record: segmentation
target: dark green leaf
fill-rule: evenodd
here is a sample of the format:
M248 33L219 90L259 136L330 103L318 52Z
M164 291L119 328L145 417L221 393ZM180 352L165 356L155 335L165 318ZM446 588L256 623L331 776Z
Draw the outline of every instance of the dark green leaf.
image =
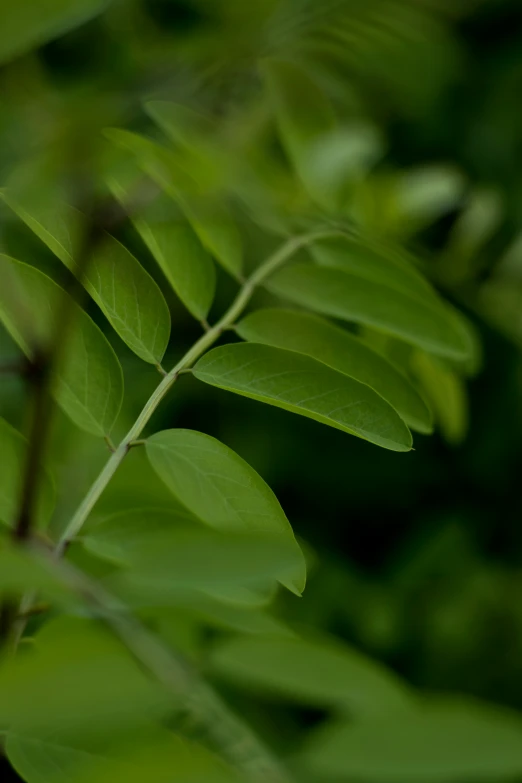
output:
M412 367L419 380L424 393L432 408L436 422L447 442L453 445L458 445L465 439L468 429L468 403L465 383L452 369L444 365L444 363L420 351L416 351L412 359Z
M2 468L0 472L0 520L11 527L15 522L17 509L20 502L22 482L27 458L27 439L0 417L0 451L2 462ZM48 470L42 471L35 508L35 524L40 529L45 528L53 512L55 499L54 486Z
M103 334L90 318L78 305L71 303L74 313L74 319L67 335L64 353L57 373L54 391L57 401L69 417L81 428L95 435L104 436L109 434L119 413L123 396L123 379L121 367L113 350ZM0 256L0 267L3 285L0 291L0 317L13 338L28 356L32 355L35 345L47 345L54 334L56 326L55 322L64 293L52 280L35 268L5 256Z
M146 445L148 457L157 473L181 502L205 523L218 530L274 534L287 542L295 558L291 574L280 575L281 581L299 594L304 590L306 575L304 559L293 535L292 529L275 495L259 475L237 454L214 438L196 431L179 429L160 432L148 439Z
M522 721L517 714L472 702L438 699L408 713L355 722L334 724L322 730L308 742L300 759L304 769L324 779L384 783L454 783L460 782L517 779L522 773Z
M319 312L348 321L370 325L433 353L453 359L462 359L468 356L469 342L460 325L443 303L431 298L421 299L404 292L347 272L341 269L317 266L303 263L298 263L278 272L269 279L267 287L276 294L295 303Z
M325 365L310 358L294 352L257 344L236 344L215 348L198 361L194 369L194 375L206 383L300 414L395 451L409 451L411 447L411 434L394 409L369 387L331 369Z
M307 313L277 309L266 309L256 311L245 318L238 324L236 331L244 339L305 354L371 387L391 404L408 425L419 432L428 433L432 431L431 414L422 399L407 379L391 364L356 337L321 318Z
M403 683L391 672L349 647L332 641L315 641L296 638L284 638L252 636L236 638L218 645L211 657L212 669L228 680L264 692L269 691L302 703L325 707L333 706L366 716L401 710L410 705L412 697Z

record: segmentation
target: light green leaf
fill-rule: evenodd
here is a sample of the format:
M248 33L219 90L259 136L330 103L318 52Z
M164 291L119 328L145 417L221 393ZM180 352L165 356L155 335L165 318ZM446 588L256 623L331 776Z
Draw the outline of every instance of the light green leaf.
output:
M146 449L150 462L158 474L178 499L194 514L207 524L217 530L243 532L266 533L281 537L282 542L287 542L294 557L292 572L280 576L281 582L299 594L303 591L306 578L306 568L303 556L293 534L292 529L274 493L254 469L233 451L216 439L196 431L178 429L159 432L147 440Z
M422 399L407 379L390 363L356 337L321 318L311 314L274 308L255 311L242 320L235 329L243 339L305 354L371 387L391 405L411 428L427 434L432 431L431 414Z
M323 266L340 269L354 275L429 302L439 301L435 292L426 279L414 268L405 255L401 255L396 251L386 251L382 248L373 247L363 241L344 235L326 238L313 243L309 249L316 262Z
M425 395L431 406L434 413L436 423L440 429L445 440L452 445L458 445L463 442L467 434L469 424L468 411L468 403L465 383L453 370L442 362L420 351L416 351L412 358L412 368L419 380Z
M5 63L77 27L101 12L108 4L108 0L21 0L17 2L3 2L0 8L0 63Z
M204 246L228 272L237 278L241 274L243 255L241 236L228 208L222 199L204 190L192 176L185 171L174 154L152 140L127 131L116 129L109 129L104 132L108 139L119 147L135 155L143 171L179 205Z
M316 83L297 64L273 59L263 61L262 69L271 103L275 114L281 139L294 166L312 196L321 197L321 189L317 187L317 179L318 167L314 155L310 155L312 149L316 148L336 130L336 121L334 113L328 101Z
M347 272L337 268L319 267L311 264L297 263L278 272L269 279L267 286L270 290L283 298L326 315L353 322L372 326L398 337L429 352L454 359L465 359L469 354L469 339L443 303L431 298L422 299L404 292Z
M153 718L161 717L172 706L172 700L143 671L121 644L112 637L98 622L62 617L47 623L35 637L34 649L28 654L4 661L0 669L0 724L18 733L39 735L45 733L65 742L87 741L106 737L108 731L115 735L145 725Z
M86 313L76 303L71 303L74 313L72 325L66 336L66 344L55 381L54 391L57 401L67 415L81 428L97 436L104 436L109 434L118 416L123 397L123 379L121 367L113 350L103 334ZM45 346L54 335L56 319L64 293L52 280L35 268L5 256L0 256L0 270L4 284L0 291L0 318L13 338L27 355L31 356L34 349L34 340Z
M451 783L516 779L522 774L522 721L516 713L470 701L460 701L442 698L429 702L408 714L394 715L357 722L332 724L319 731L307 744L300 758L301 767L322 779L355 780L367 783Z
M175 291L192 315L201 320L206 318L214 297L216 281L215 267L212 260L191 228L177 223L152 224L138 218L134 224Z
M131 555L132 561L129 568L109 578L110 587L134 605L151 606L168 605L188 590L199 590L205 592L223 591L233 594L238 588L257 589L290 572L295 566L295 555L286 542L282 542L279 536L256 534L222 533L191 525L179 525L169 531L153 531Z
M424 166L405 171L399 178L397 184L397 206L401 220L408 229L408 233L412 233L436 220L442 215L457 207L461 201L464 193L465 183L463 176L456 170L448 166Z
M20 499L22 483L27 457L27 440L15 429L0 417L0 452L2 460L2 467L0 473L0 521L10 526L14 525L18 506ZM42 470L34 514L36 527L44 530L54 510L55 494L52 478L47 470Z
M107 234L102 242L95 249L82 280L86 289L102 310L117 333L140 358L151 363L161 363L170 335L170 314L166 303L159 287L134 256L114 238ZM76 261L85 220L81 213L47 193L35 197L30 194L23 197L4 191L3 198L13 210L57 256L72 272L76 272Z
M247 686L258 691L274 693L298 702L316 706L340 708L362 716L377 715L391 711L395 712L408 708L413 699L407 688L393 673L350 647L328 640L308 640L299 638L267 637L252 636L235 638L216 647L211 656L212 671L241 686Z
M88 527L81 537L81 542L86 549L95 555L122 564L132 564L133 556L142 545L144 538L175 530L177 526L192 522L197 524L197 520L188 512L176 511L171 512L166 509L150 508L132 508L111 514L92 525Z
M257 344L234 344L215 348L200 359L194 369L194 375L206 383L294 412L362 438L388 449L396 451L409 451L411 447L411 434L394 409L370 388L308 357L294 352Z

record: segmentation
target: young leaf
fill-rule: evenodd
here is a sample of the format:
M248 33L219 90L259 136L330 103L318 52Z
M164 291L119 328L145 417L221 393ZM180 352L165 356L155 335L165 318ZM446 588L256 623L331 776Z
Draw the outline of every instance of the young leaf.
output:
M151 363L161 363L170 335L170 316L166 302L157 284L130 252L113 237L106 235L105 239L95 250L82 280L86 289L102 310L117 333L140 358ZM84 219L80 213L61 201L48 198L45 202L29 195L22 201L20 195L15 198L6 191L3 195L4 200L16 213L74 274L76 270L76 261Z
M58 402L68 416L81 428L97 436L109 435L119 413L123 397L123 377L121 367L113 350L103 334L86 313L76 303L70 303L74 310L74 318L66 340L65 350L59 366L54 387L54 393ZM0 318L13 338L27 355L31 356L34 349L33 338L45 346L52 337L55 329L55 319L60 310L60 302L65 293L51 279L35 268L5 256L0 256L0 271L5 284L0 291Z
M213 349L199 360L194 369L194 375L203 382L294 412L362 438L388 449L396 451L409 451L411 447L411 434L394 409L369 387L332 369L313 359L294 352L257 344L232 344Z
M10 526L15 523L15 516L20 498L22 479L27 457L27 439L0 417L0 453L2 457L2 469L0 473L0 521ZM35 511L35 518L36 526L40 529L44 529L48 522L53 512L55 500L55 492L52 479L48 471L42 471Z
M470 781L517 779L522 773L522 721L516 713L471 702L439 698L407 713L373 718L358 722L334 723L320 730L307 744L299 759L302 768L322 779L358 780L365 783L457 783Z
M356 337L323 319L311 314L274 308L255 311L242 320L236 328L236 332L244 339L305 354L371 387L387 401L399 414L409 427L423 433L432 432L431 415L423 400L406 378L390 363Z
M187 225L172 223L152 224L138 218L134 224L175 291L190 312L199 320L206 319L214 297L216 278L214 263L191 228Z
M299 594L303 591L306 578L305 562L290 525L275 495L259 475L237 454L214 438L196 431L178 429L157 433L146 441L146 450L152 466L178 499L194 514L211 527L225 531L268 533L279 537L289 545L294 556L294 572L280 577L284 584Z
M101 12L108 4L108 0L38 0L21 0L15 3L3 3L0 7L0 63L5 63L75 28Z
M348 321L372 326L398 337L429 352L454 359L462 359L468 356L469 342L460 325L452 316L443 303L436 300L420 299L409 294L336 268L322 267L304 263L297 263L274 274L266 284L269 290L282 297L312 310Z
M282 638L253 636L236 638L218 645L211 657L212 670L228 680L259 691L275 693L301 703L324 707L338 707L364 717L403 709L411 704L412 698L405 685L391 672L348 646L326 640L315 641L298 638Z

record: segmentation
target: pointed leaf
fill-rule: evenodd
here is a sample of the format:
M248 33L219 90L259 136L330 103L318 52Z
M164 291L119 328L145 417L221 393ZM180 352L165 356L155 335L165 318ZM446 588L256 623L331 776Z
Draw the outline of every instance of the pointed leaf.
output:
M442 302L422 300L409 294L336 268L320 267L311 264L297 263L278 272L269 279L267 287L276 294L295 303L318 312L348 321L372 326L398 337L429 352L455 359L467 358L469 351L469 341L462 328Z
M319 731L307 744L299 760L303 768L322 779L358 780L364 783L451 783L516 779L522 774L522 721L516 713L470 701L437 699L408 714L395 715L355 722L332 724Z
M369 715L396 711L408 706L412 698L404 684L393 673L350 647L327 640L307 640L299 638L267 637L237 637L218 646L211 656L212 670L230 681L249 686L259 691L276 693L298 702L317 706L342 708L356 714Z
M268 533L278 536L289 545L294 555L295 564L292 575L280 576L283 583L300 594L305 587L306 569L303 556L294 536L290 525L275 495L259 475L237 454L214 438L196 431L178 429L157 433L147 440L146 449L150 462L158 474L180 501L194 514L207 524L218 530L243 532Z
M274 308L258 310L244 318L235 329L243 339L305 354L371 387L389 403L410 427L424 433L432 432L431 414L424 402L407 379L390 363L356 337L321 318L311 314Z
M151 363L161 363L170 335L170 316L166 302L157 284L130 252L110 235L106 235L103 242L95 250L82 281L86 289L102 310L117 333L140 358ZM16 213L74 274L76 267L76 261L84 219L80 213L57 199L29 196L23 199L17 194L16 198L6 191L2 197Z
M194 369L194 375L206 383L294 412L362 438L381 446L396 451L409 451L411 447L411 434L394 409L369 387L335 371L311 358L294 352L257 344L233 344L213 349L199 360Z
M152 224L139 219L134 224L175 291L190 312L200 320L205 319L210 309L214 296L216 281L215 267L212 260L191 228L177 223Z
M27 458L27 439L0 417L0 453L2 457L2 468L0 472L0 521L10 526L15 525L17 508L19 504L23 477ZM53 512L55 500L55 493L52 480L47 470L42 470L35 507L35 524L40 529L44 529Z
M445 440L452 445L458 445L464 441L467 434L469 424L468 403L465 384L462 380L451 368L446 366L440 361L420 351L416 351L412 359L413 370L420 382L425 395L433 410L436 423L440 429Z
M123 397L123 377L121 367L113 350L103 334L86 313L77 304L72 304L74 311L73 323L66 337L66 344L54 385L54 393L59 404L67 415L81 428L95 435L104 436L109 434L118 416ZM0 271L4 284L0 291L0 317L13 338L28 356L32 355L34 339L45 345L54 336L56 315L60 312L60 301L65 294L59 286L37 269L5 256L0 256Z

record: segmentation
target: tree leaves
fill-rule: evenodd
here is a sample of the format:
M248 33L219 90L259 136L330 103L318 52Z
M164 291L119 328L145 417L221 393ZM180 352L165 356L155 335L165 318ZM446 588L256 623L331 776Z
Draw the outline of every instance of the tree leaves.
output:
M411 436L408 429L391 406L370 388L308 357L294 352L257 344L236 344L215 348L200 359L193 370L195 377L207 383L299 414L365 439L380 446L396 451L408 451L411 447Z
M347 646L328 640L308 640L300 638L254 637L238 637L218 645L211 656L212 671L232 682L263 692L275 693L301 703L322 707L337 707L359 716L377 715L391 711L402 710L411 703L412 697L408 690L394 674Z
M80 25L103 10L109 0L20 0L20 2L3 4L0 8L0 63L4 63Z
M66 337L65 351L57 371L54 393L58 402L68 416L81 428L97 436L108 436L119 413L123 395L123 379L121 367L113 350L101 331L78 305L71 303L74 313L72 325ZM31 357L36 347L46 346L53 337L56 326L56 319L64 293L53 281L37 269L5 256L0 256L0 269L4 284L0 292L0 317L13 338L27 355Z
M199 320L205 319L213 301L216 282L215 268L212 260L191 228L187 225L172 223L151 224L139 219L134 224L175 291L190 312Z
M422 399L409 382L395 367L353 335L314 315L301 312L273 308L255 311L242 320L236 328L236 332L244 339L305 354L371 387L393 406L409 427L424 433L432 432L431 414Z
M102 242L94 250L81 281L86 289L102 310L117 333L140 358L151 363L161 363L170 335L170 316L168 307L158 286L138 261L126 248L110 235L106 234ZM6 190L2 195L6 202L16 213L72 272L76 273L76 261L80 248L85 219L83 215L49 194L44 202L41 197L12 195Z
M336 268L322 267L304 263L297 263L279 271L270 277L266 285L273 292L283 298L326 315L375 327L435 354L454 359L466 358L469 350L468 339L459 324L442 303L420 299L402 291Z
M307 743L299 760L304 769L321 779L356 780L366 783L453 783L472 780L516 779L522 772L522 722L517 714L469 701L460 701L440 698L430 701L407 714L393 715L346 723L335 723L322 729Z
M146 446L148 457L157 473L181 502L205 523L218 530L274 534L289 545L294 560L293 573L280 577L284 584L299 594L304 590L306 575L304 559L293 535L291 527L275 495L259 475L237 454L214 438L196 431L178 429L157 433L147 440Z
M26 462L27 440L15 429L0 417L0 453L2 457L2 469L0 473L0 521L10 526L14 526L16 519L16 513L20 499L24 471ZM35 507L35 526L40 529L44 529L53 512L55 497L54 487L50 476L47 470L42 470Z

